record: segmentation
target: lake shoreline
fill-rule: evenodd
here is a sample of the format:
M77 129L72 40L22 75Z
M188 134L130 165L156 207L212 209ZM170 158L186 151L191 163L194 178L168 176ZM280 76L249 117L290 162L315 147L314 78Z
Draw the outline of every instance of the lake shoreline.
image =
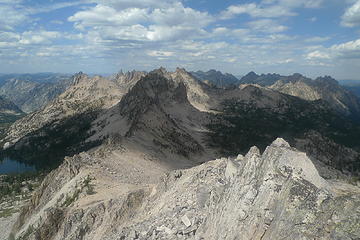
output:
M30 164L24 163L20 161L15 160L9 157L2 157L0 160L0 175L17 174L19 174L29 172L36 172L37 170L35 166Z

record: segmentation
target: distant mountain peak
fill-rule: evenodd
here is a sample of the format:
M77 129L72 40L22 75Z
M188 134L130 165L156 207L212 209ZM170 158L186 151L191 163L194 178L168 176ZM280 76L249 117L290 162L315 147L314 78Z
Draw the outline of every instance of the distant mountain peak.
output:
M74 73L73 80L73 85L75 85L80 84L78 83L84 79L84 78L88 78L88 75L83 73L81 70L80 72L76 73L75 75Z
M233 75L229 73L223 73L214 69L210 69L209 71L205 72L202 71L192 72L191 73L194 77L212 87L225 88L236 86L238 86L240 80Z
M315 82L319 82L335 85L339 85L338 81L333 78L330 76L325 76L321 77L317 77L315 80Z
M260 76L254 72L255 71L250 71L249 73L244 76Z

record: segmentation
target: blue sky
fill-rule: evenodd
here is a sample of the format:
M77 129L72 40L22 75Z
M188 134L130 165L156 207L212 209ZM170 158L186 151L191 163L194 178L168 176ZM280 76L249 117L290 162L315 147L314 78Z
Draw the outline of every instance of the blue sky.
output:
M313 77L330 74L338 79L360 79L360 0L247 0L243 1L225 0L78 0L71 1L43 0L0 0L0 73L45 72L62 72L71 73L81 71L92 73L109 73L124 70L149 70L162 66L171 69L182 66L188 70L202 70L215 69L239 75L243 75L252 70L261 73L275 72L285 74L297 72Z

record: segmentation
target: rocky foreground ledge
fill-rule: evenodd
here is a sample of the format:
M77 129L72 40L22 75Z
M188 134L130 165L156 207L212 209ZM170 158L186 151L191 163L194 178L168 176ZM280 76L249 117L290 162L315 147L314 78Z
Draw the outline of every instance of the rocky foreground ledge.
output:
M340 182L329 182L320 177L312 162L305 154L290 147L288 143L281 139L277 139L262 153L254 146L245 157L241 155L234 159L224 158L208 162L190 169L170 171L155 183L148 179L139 180L135 172L128 175L128 178L110 179L117 174L113 172L106 178L101 178L104 170L98 164L97 155L84 153L66 160L63 165L48 176L34 196L31 203L23 210L13 231L13 237L23 239L109 239L202 239L206 240L233 239L360 239L360 188ZM143 164L147 164L141 176L156 168L143 158ZM127 166L125 162L119 160L118 164L123 168ZM133 185L131 176L138 181Z

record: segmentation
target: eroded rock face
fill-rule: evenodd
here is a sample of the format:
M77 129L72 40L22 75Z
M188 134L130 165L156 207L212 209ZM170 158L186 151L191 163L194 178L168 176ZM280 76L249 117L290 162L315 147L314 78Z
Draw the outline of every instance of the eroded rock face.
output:
M99 110L107 109L117 104L120 100L127 92L145 73L135 72L123 74L119 74L112 79L108 79L100 76L89 77L89 76L81 72L73 76L72 83L68 89L43 108L30 114L16 122L7 130L5 138L2 140L3 144L7 142L12 146L27 135L31 135L38 130L48 125L61 125L64 120L65 119L73 116L80 115L86 112L92 112Z
M360 238L360 189L344 183L329 182L320 177L315 167L306 154L290 147L288 143L281 139L277 139L261 154L258 148L253 147L246 156L240 155L234 159L224 158L208 162L199 166L185 170L177 170L165 174L156 185L141 183L119 195L115 194L105 201L89 202L89 204L81 204L94 197L81 193L71 206L57 205L59 209L45 209L41 199L34 208L51 216L58 214L62 220L61 224L55 221L58 231L54 232L50 226L46 225L48 232L35 231L26 239L37 239L35 232L50 239L181 239L355 239ZM83 168L91 169L92 164L91 155L81 155L81 164L72 171L74 164L64 163L61 168L71 176L69 182L84 175ZM47 188L54 189L55 181L47 178L48 184ZM126 189L129 185L120 181L117 189ZM96 191L101 192L101 181L97 180ZM37 218L38 226L43 226L45 220ZM53 180L62 172L54 172ZM18 236L25 233L24 225ZM49 198L45 201L61 202ZM62 193L67 194L62 187Z
M252 148L245 158L239 157L235 159L222 159L207 163L196 168L184 171L180 174L171 174L164 182L165 187L160 190L155 198L149 200L148 205L150 216L145 220L140 219L128 227L124 227L108 239L115 236L126 239L134 230L138 239L306 239L345 239L358 238L360 234L359 228L360 218L359 211L360 207L359 194L359 189L335 186L320 177L314 166L305 154L291 148L285 141L278 139L261 155L256 147ZM237 169L235 174L226 175L230 165L232 170ZM339 190L346 191L339 194Z

